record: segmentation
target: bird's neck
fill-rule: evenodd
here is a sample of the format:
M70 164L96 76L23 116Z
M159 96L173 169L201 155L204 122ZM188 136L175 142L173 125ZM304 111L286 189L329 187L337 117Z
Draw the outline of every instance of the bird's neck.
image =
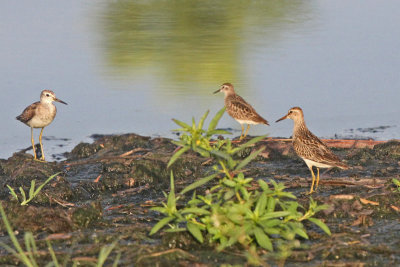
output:
M299 119L301 120L295 120L294 123L293 134L293 138L294 138L302 133L309 131L305 123L304 119Z
M50 101L41 99L40 102L41 104L46 105L52 105L53 103L52 102L54 101Z
M236 94L233 92L226 92L224 97L225 101L232 99L234 99Z

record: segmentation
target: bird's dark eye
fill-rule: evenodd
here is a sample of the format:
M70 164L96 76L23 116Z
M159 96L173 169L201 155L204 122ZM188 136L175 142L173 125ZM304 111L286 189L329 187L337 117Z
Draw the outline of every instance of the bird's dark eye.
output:
M291 112L293 111L289 111L289 114L293 113Z
M48 97L51 95L47 94L45 95Z

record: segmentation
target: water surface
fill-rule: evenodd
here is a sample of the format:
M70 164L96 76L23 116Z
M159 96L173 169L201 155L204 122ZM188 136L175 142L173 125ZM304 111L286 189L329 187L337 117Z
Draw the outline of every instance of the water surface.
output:
M290 137L292 129L292 121L273 122L285 114L290 107L299 106L303 108L308 126L317 135L323 137L370 137L378 139L399 138L400 66L400 2L395 0L377 1L194 1L72 1L64 2L23 0L0 2L0 19L1 93L0 118L2 123L0 137L0 158L7 158L15 152L30 146L30 129L15 119L27 105L38 100L41 90L47 88L54 90L59 98L67 102L69 106L59 105L56 119L43 133L48 138L44 141L45 153L49 156L68 151L79 142L88 141L93 133L108 134L133 132L144 135L173 137L170 130L175 128L171 118L190 121L192 116L198 118L209 108L213 114L223 106L223 95L211 94L224 82L233 82L237 92L258 110L272 125L251 127L250 134ZM232 128L234 135L240 134L240 125L225 114L219 127Z

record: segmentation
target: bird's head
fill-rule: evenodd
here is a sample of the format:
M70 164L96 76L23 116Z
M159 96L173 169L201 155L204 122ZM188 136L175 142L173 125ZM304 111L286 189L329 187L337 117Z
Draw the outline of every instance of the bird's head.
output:
M233 85L230 83L226 83L222 84L220 88L216 91L213 93L215 94L219 92L222 92L226 95L224 96L230 95L235 93Z
M61 100L56 97L54 92L50 90L44 90L41 92L40 101L43 103L52 103L54 101L59 102L63 104L67 105L67 103Z
M293 107L288 111L287 115L284 116L276 121L277 122L288 118L293 120L296 121L303 119L303 112L301 108L299 107Z

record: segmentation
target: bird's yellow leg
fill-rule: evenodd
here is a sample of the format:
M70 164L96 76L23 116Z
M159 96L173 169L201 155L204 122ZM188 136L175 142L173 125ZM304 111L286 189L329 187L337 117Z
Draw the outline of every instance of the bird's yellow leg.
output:
M242 123L241 125L241 134L239 140L242 140L243 138L243 134L244 128Z
M37 159L37 155L36 154L34 141L33 134L33 129L31 126L31 139L32 147L34 155L34 159Z
M41 130L39 137L39 142L40 142L42 157L41 155L41 160L44 161L45 161L44 151L43 151L42 136L43 132L44 128L44 126Z
M310 169L312 176L312 184L310 190L311 191L307 194L311 194L315 191L313 189L315 181L315 177L314 173L312 169L312 165L309 169Z
M245 138L246 137L250 127L250 123L249 125L248 123L246 131L243 138Z
M319 169L317 166L317 177L315 190L319 189L318 188L319 180L320 176L319 173Z

